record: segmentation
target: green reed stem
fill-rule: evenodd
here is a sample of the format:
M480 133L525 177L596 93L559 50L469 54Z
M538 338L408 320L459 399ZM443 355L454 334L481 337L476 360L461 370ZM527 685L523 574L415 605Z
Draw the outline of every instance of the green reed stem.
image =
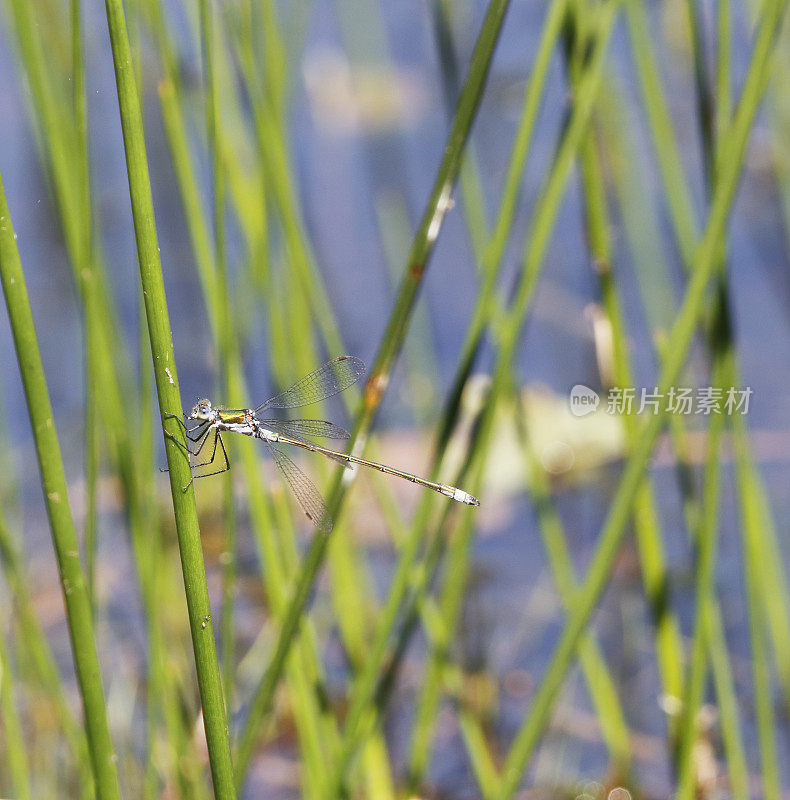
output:
M6 648L4 633L0 627L0 718L3 722L3 737L5 749L5 759L14 795L21 800L31 799L30 771L22 725L17 707L15 684L16 680L11 670L11 666Z
M720 494L720 450L725 418L723 414L713 414L709 423L703 493L702 512L695 541L696 551L696 573L695 577L696 613L688 676L683 697L682 725L677 762L679 767L678 798L688 800L693 797L696 777L694 769L696 763L692 751L697 741L700 709L703 700L707 673L707 622L710 616L710 609L715 593L715 560ZM722 377L725 368L720 356L716 356L712 378L712 386L723 388ZM727 338L722 344L728 347L731 343L728 333Z
M708 224L694 257L690 280L682 306L668 339L667 356L658 381L658 391L664 395L680 373L700 314L704 307L707 284L714 272L727 219L734 198L749 132L766 83L766 66L784 6L783 0L778 0L766 8L743 90L730 130L724 138L719 152L716 189L713 196ZM508 798L517 790L525 766L545 726L580 637L586 626L608 579L619 545L624 535L630 506L638 489L653 446L664 421L662 413L649 419L628 461L599 538L599 544L586 578L540 687L534 698L531 712L518 732L507 758L499 798Z
M217 325L222 312L214 278L210 219L204 210L187 142L174 60L165 56L173 47L162 23L154 26L168 77L160 84L160 98L170 150L174 165L201 288L214 340L218 338ZM272 513L264 496L259 465L251 442L241 441L236 448L247 488L247 499L253 533L261 556L262 578L271 607L278 618L283 613L287 597L289 567L284 562L282 549L297 553L293 527L287 526L281 530L273 525ZM329 711L323 708L313 688L324 683L314 631L308 621L297 648L300 656L289 661L289 685L295 696L294 710L306 768L305 781L315 783L326 771L319 755L322 748L318 741L338 736ZM227 401L238 406L249 394L245 385L236 343L234 339L225 366L230 368ZM267 256L260 249L258 226L250 226L250 221L243 223L251 260ZM226 167L230 169L237 154L226 150ZM266 299L276 311L277 298L267 291ZM149 10L158 20L158 5Z
M461 163L463 150L478 108L494 49L509 0L491 0L473 56L466 84L462 93L454 122L424 215L411 248L401 287L366 387L364 403L356 422L352 441L365 438L383 396L393 362L404 340L414 303L445 214L449 205L450 193ZM274 691L293 637L298 627L302 613L327 547L329 537L317 535L313 540L304 561L295 591L281 629L273 658L256 692L252 707L241 738L237 759L236 785L242 784L258 732L269 711ZM329 504L330 512L336 520L345 492L338 476L335 482Z
M232 368L230 350L235 327L232 323L228 293L225 210L226 181L223 159L223 139L219 81L216 61L218 48L222 46L221 27L209 0L200 0L199 6L206 89L206 125L212 165L213 189L213 214L215 250L215 286L218 293L217 308L220 313L216 330L215 344L217 356L221 365L222 378L220 382L222 396L232 403L237 402L230 394ZM222 670L226 704L230 706L232 698L235 640L233 627L236 573L236 527L232 475L226 474L223 481L224 489L225 543L223 554L223 581L221 634L222 652Z
M626 231L631 241L630 247L634 258L643 262L640 272L640 283L649 317L652 305L656 311L672 308L673 302L665 299L654 277L660 272L666 276L666 267L656 269L664 260L658 243L658 231L649 222L651 211L646 208L641 188L643 176L634 172L635 152L625 142L620 153L614 143L629 127L614 101L615 96L612 92L600 116L606 123L608 152L614 168L621 212L626 220ZM748 779L731 666L718 602L714 594L703 608L704 635L720 710L720 723L732 795L742 800L748 797ZM689 491L691 486L681 417L672 416L670 420L670 429L679 466L678 478L684 497L684 510L688 531L699 530L702 515ZM694 219L672 217L674 225L683 222L684 230L675 229L676 240L682 243L686 237L697 238ZM642 68L652 71L655 67L649 52L643 54ZM657 75L644 75L643 92L647 94L647 86L657 81ZM653 327L660 332L664 325L663 315L654 315ZM684 265L690 270L692 253L686 253L681 244ZM690 197L683 175L676 188ZM737 386L737 378L728 375L723 382L728 386ZM667 118L664 122L667 132L672 133L671 121ZM679 153L667 155L664 160L669 164ZM640 26L644 21L640 15L631 22ZM657 145L667 137L654 136ZM658 358L663 359L663 347L659 347ZM677 760L680 765L684 757L681 753ZM667 176L662 172L662 176L668 186Z
M45 692L54 709L54 714L74 757L83 786L82 797L94 797L93 778L85 732L77 721L66 697L55 659L34 606L30 591L29 577L25 571L23 562L4 519L0 515L0 562L3 566L4 575L15 604L19 641L24 643L35 680Z
M215 794L219 798L235 798L228 734L196 509L193 490L183 490L191 478L189 461L180 445L184 445L183 431L174 420L164 415L180 413L180 400L171 331L168 316L156 232L139 102L131 66L131 56L121 0L106 0L106 10L114 63L141 280L154 367L154 374L164 432L173 438L166 437L166 451L192 639L210 764Z
M578 100L545 187L537 204L528 238L529 246L516 303L508 316L510 325L507 342L503 343L498 354L493 386L502 387L507 376L518 339L518 331L531 300L554 220L576 151L590 115L614 18L613 4L604 8L599 19L598 35L589 71L578 94ZM368 698L374 689L379 663L384 653L389 631L394 624L401 600L408 584L411 558L407 560L402 558L391 586L387 604L365 672L357 678L346 723L346 744L339 763L347 761L367 732L359 723L361 715L367 708ZM482 463L481 456L488 441L499 389L495 388L490 392L463 467L455 477L454 485L465 485L470 472L476 476L468 486L472 493L478 490ZM438 563L444 539L442 531L451 509L446 505L441 521L429 541L429 548L418 571L421 578L411 582L414 593L419 594L427 583L433 570L425 565ZM472 359L459 365L458 381L463 386L463 375ZM413 527L412 534L420 531L424 539L424 530ZM411 535L409 546L418 547ZM440 436L440 443L445 443L444 430ZM454 404L449 413L456 413Z
M91 606L79 557L77 541L69 506L65 475L27 291L2 182L0 177L0 274L33 430L41 477L63 593L76 674L82 699L90 754L98 798L120 798L115 758L106 716L101 676L93 630Z
M749 468L749 459L744 428L740 429L735 436L736 452L736 472L738 479L738 495L744 554L743 565L749 621L752 660L753 696L762 770L762 792L766 800L778 800L782 795L781 783L775 739L777 730L772 698L770 674L768 662L769 644L767 633L768 624L764 594L760 586L765 568L765 549L761 540L763 535L763 513L760 507L753 470Z

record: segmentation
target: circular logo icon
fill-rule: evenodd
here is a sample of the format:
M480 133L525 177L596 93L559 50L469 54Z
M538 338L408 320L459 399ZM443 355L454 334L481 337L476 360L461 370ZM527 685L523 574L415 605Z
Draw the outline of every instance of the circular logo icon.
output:
M582 384L575 384L570 392L569 399L570 409L574 416L581 417L588 415L596 410L600 402L600 398L598 394L588 387Z

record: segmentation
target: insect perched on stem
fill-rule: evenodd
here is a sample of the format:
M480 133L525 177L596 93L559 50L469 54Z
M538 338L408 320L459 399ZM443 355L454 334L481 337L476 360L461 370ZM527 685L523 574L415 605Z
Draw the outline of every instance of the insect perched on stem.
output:
M282 409L306 406L340 393L358 380L365 373L365 364L354 356L341 356L328 362L287 389L254 409L216 409L208 399L199 400L186 418L199 423L190 429L175 413L164 415L175 419L184 427L188 440L195 445L195 449L185 446L170 434L165 435L193 456L199 456L214 432L210 458L192 467L206 467L215 463L219 447L225 465L215 471L192 476L184 491L189 487L194 479L222 473L231 468L222 436L223 432L235 432L262 440L307 516L316 527L327 532L332 529L333 522L321 495L313 483L280 448L280 444L293 445L330 458L348 467L355 464L371 467L384 473L400 477L469 505L478 506L480 501L463 490L365 459L315 444L310 438L347 439L351 436L346 430L330 422L310 419L284 420L259 418L259 413L267 409Z

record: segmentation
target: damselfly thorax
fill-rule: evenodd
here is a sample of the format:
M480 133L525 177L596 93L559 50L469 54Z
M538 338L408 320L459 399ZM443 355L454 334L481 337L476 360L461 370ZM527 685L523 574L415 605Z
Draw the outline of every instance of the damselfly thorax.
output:
M310 419L285 420L260 418L259 414L265 410L302 407L338 394L358 380L365 371L364 363L354 356L342 356L328 362L283 392L273 397L255 409L216 409L208 399L199 400L186 418L198 424L188 428L177 415L171 414L185 429L187 438L196 448L184 447L190 455L200 456L213 431L212 453L207 460L192 465L193 468L213 466L220 451L225 464L221 468L193 476L185 491L194 479L222 473L231 468L221 433L233 432L259 439L263 441L308 518L320 529L327 531L332 529L332 521L322 497L312 482L280 448L283 443L323 455L348 467L359 464L407 480L461 502L476 506L480 502L467 492L452 486L423 478L411 473L316 444L312 438L348 439L351 435L341 427L330 422ZM165 434L180 446L185 446L171 435Z

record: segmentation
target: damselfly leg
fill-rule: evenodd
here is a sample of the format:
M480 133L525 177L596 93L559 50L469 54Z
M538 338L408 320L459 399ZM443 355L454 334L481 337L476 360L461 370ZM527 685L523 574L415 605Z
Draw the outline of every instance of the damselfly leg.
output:
M213 464L216 459L218 443L221 449L225 463L223 468L215 471L196 475L193 473L191 479L181 490L186 491L196 478L202 478L220 474L230 469L230 464L226 449L219 430L212 427L211 423L206 421L190 429L176 414L165 413L166 417L176 419L184 428L187 439L197 444L199 442L197 448L193 450L181 442L169 432L165 431L165 436L171 440L185 451L190 456L196 457L201 453L210 436L210 431L214 429L214 439L211 458L206 461L191 464L191 470ZM168 468L160 468L160 472L168 472Z

